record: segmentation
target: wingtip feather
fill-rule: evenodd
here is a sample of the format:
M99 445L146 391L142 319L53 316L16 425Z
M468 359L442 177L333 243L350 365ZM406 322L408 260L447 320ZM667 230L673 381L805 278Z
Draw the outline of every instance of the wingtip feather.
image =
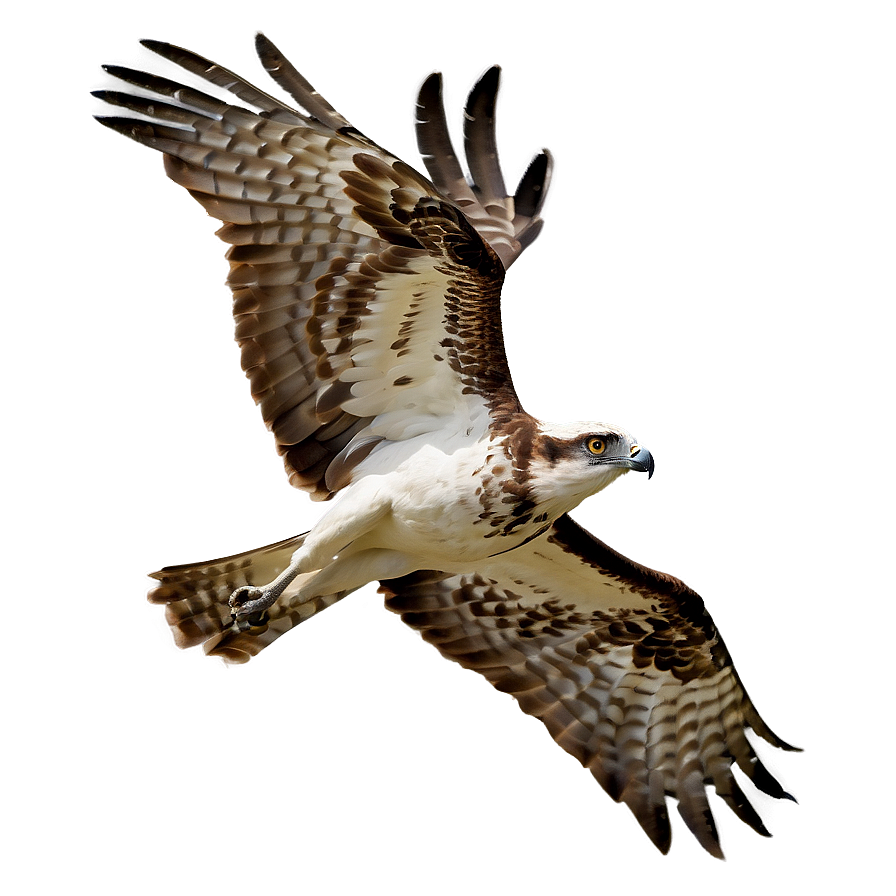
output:
M418 91L418 105L425 105L419 100L425 100L428 96L441 97L443 86L443 77L441 71L433 71L424 79Z
M472 182L487 204L494 201L504 204L507 194L498 156L495 131L495 117L496 103L500 80L500 68L495 65L486 70L470 91L465 107L464 134L465 152Z
M739 819L760 835L766 837L771 837L771 834L765 826L764 822L737 783L733 776L729 773L724 780L716 783L716 792L724 801Z
M254 44L256 53L263 62L265 57L271 54L275 54L282 55L275 45L263 32L259 31L255 33Z
M485 70L480 78L478 83L484 82L487 84L495 83L495 91L500 81L502 70L500 64L494 64Z
M528 218L534 218L538 216L543 206L552 175L553 161L551 154L544 149L533 157L519 182L514 195L515 213Z
M172 46L166 42L147 38L140 39L139 43L146 48L154 52L159 53Z
M112 130L138 142L143 142L155 136L153 126L149 123L125 117L115 116L95 115L95 120L102 125Z
M501 70L499 66L493 65L487 69L483 73L474 84L468 95L465 111L468 117L475 116L477 112L486 113L488 117L493 117L500 83Z

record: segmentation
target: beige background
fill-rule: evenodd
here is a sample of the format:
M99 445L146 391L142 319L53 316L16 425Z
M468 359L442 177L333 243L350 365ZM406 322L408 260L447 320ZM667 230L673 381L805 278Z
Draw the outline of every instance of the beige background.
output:
M5 510L3 799L11 892L406 894L597 892L662 888L663 892L862 892L885 874L892 795L892 320L896 186L896 66L890 3L592 3L551 3L537 12L480 3L155 3L144 11L88 0L61 13L23 5L13 16L4 51L5 395ZM443 661L366 589L290 635L248 666L234 669L173 647L160 610L144 603L147 570L244 550L309 528L322 510L290 488L249 396L232 341L222 248L202 210L164 177L158 156L93 124L91 89L115 86L98 65L110 62L174 73L136 43L143 36L172 41L209 56L269 89L251 44L263 29L339 110L377 141L417 165L412 126L415 89L433 67L444 70L452 125L471 83L493 61L505 66L498 134L508 181L545 145L558 160L543 235L507 277L506 336L517 388L528 410L547 419L603 418L634 431L657 459L656 477L627 477L574 514L600 537L637 560L680 576L704 595L759 709L776 732L807 749L801 756L759 751L801 806L755 797L774 839L763 841L714 801L727 863L709 859L677 820L672 855L662 859L629 816L531 720L477 677Z

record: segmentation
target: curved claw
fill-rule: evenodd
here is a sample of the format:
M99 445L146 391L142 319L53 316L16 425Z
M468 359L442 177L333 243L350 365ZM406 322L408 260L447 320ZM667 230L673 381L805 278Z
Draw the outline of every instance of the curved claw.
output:
M247 585L236 589L229 598L229 603L232 613L235 618L247 617L267 610L276 600L278 595L269 590Z

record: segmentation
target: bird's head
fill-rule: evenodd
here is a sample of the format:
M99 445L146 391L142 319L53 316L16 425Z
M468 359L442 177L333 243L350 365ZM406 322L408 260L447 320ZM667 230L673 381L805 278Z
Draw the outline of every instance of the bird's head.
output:
M567 425L541 424L532 459L533 489L539 501L564 504L563 512L570 510L584 499L596 493L630 470L648 473L648 478L653 475L654 461L650 452L639 444L634 437L621 428L602 423L587 422Z

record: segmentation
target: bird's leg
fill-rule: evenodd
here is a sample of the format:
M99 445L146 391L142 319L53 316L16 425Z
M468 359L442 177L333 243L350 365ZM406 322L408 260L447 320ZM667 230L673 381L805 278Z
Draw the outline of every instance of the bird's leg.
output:
M296 577L304 573L309 573L327 568L338 554L346 550L352 542L376 525L391 510L388 501L380 496L379 489L371 488L369 494L357 489L359 500L336 506L324 516L306 537L304 542L292 556L290 563L272 582L262 586L247 585L236 589L231 595L229 601L233 616L238 619L261 613L274 604ZM352 507L364 507L362 512L352 511Z
M238 588L230 595L229 602L234 617L245 617L260 613L269 608L280 596L287 587L302 571L302 558L297 558L297 551L287 568L270 583L262 587L248 585Z
M351 551L341 555L325 569L315 573L307 584L311 593L324 595L352 591L372 581L397 578L409 574L418 568L416 556L397 550L382 548L366 548L353 553ZM305 586L304 582L299 591L300 595Z

